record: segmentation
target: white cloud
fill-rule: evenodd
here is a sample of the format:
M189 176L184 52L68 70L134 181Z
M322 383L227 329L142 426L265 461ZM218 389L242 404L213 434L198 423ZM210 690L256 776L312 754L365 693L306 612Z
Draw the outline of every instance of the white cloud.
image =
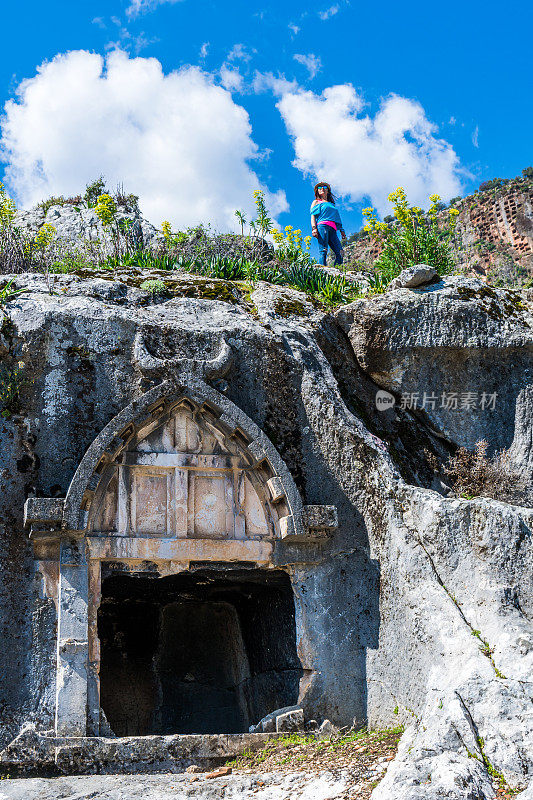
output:
M228 54L227 58L229 61L236 60L242 60L246 62L250 61L252 56L248 53L245 47L242 43L236 43L232 48ZM255 50L252 52L256 52Z
M301 28L297 25L293 23L289 23L289 25L288 26L294 36L295 36L299 33L300 29Z
M296 61L304 66L308 70L310 79L313 79L322 67L321 58L311 53L306 55L304 54L295 54L293 57Z
M115 16L111 16L111 21L117 28L117 39L107 42L105 46L105 50L124 50L138 55L145 48L159 41L158 37L147 37L143 30L137 35L132 34L127 27L123 26L121 20Z
M205 59L207 55L209 50L210 42L205 42L201 45L200 52L200 58Z
M256 71L252 83L252 89L255 93L259 93L267 91L271 91L274 95L278 96L299 91L299 85L295 80L289 81L282 73L275 76L272 72L264 73Z
M225 89L229 91L235 91L240 92L243 90L244 80L238 69L229 67L225 64L223 64L220 70L220 80Z
M323 11L319 11L318 14L321 20L325 21L335 15L339 12L339 5L334 5Z
M458 157L449 143L436 137L436 126L429 121L421 104L393 94L384 100L374 117L361 116L365 102L350 83L326 88L321 95L301 90L284 92L277 105L293 142L296 156L293 164L306 175L330 182L337 193L356 203L369 196L382 215L390 212L387 195L400 184L406 188L410 201L420 206L427 205L428 195L436 191L447 199L461 192Z
M151 45L159 41L158 37L152 37L148 38L143 32L133 37L126 28L119 29L119 38L113 41L109 41L105 46L105 50L123 50L134 53L136 55Z
M472 134L472 141L473 145L475 148L479 148L479 127L477 124Z
M180 228L202 221L226 229L235 227L234 208L252 209L252 190L262 185L249 163L258 156L246 110L234 102L229 92L214 83L211 76L192 66L164 75L160 62L153 58L130 58L122 50L109 54L105 60L98 54L74 50L40 66L35 77L22 82L17 91L17 98L6 103L0 145L6 165L6 181L22 206L27 207L50 195L77 195L94 176L104 174L110 188L123 181L126 189L140 195L143 212L157 225L165 218ZM274 216L288 208L284 192L265 193Z
M166 3L174 4L182 0L131 0L129 5L126 9L126 14L130 19L135 18L143 14L154 11L157 7Z

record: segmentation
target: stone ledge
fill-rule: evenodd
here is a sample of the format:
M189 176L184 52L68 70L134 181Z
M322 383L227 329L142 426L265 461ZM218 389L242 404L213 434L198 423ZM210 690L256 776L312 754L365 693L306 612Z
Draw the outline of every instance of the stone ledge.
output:
M240 756L245 751L254 751L263 747L268 740L283 734L271 733L213 734L209 735L195 734L155 735L117 738L53 736L26 729L0 753L0 765L3 769L29 775L56 769L60 774L92 774L182 772L193 763L204 769L214 768L233 758Z
M280 517L281 540L289 542L312 543L326 540L338 526L337 510L335 506L310 505L303 507L299 520L292 516Z
M49 523L57 523L58 525L62 522L65 500L61 498L28 498L25 503L24 508L24 525L27 526L32 524Z

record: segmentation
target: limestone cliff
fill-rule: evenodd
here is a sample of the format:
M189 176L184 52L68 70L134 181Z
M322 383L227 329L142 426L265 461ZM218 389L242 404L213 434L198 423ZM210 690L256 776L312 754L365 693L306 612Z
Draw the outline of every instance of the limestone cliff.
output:
M279 476L285 467L305 510L306 533L271 540L262 567L290 576L301 674L299 699L308 715L328 717L338 724L407 725L399 753L374 795L379 800L493 799L497 774L515 788L524 790L533 779L531 586L533 510L491 499L456 497L426 455L443 462L455 446L487 438L493 449L511 448L515 465L531 475L533 445L531 424L533 316L527 297L502 290L486 290L481 280L453 278L416 290L400 289L326 313L298 292L259 283L249 297L239 285L178 275L166 279L169 300L141 291L138 275L121 272L83 280L74 275L59 276L52 287L39 275L15 276L16 287L26 290L5 308L9 317L2 325L2 363L8 372L23 361L18 406L0 420L0 601L3 747L30 721L42 732L53 727L56 700L57 558L43 546L36 557L22 519L26 497L63 498L86 451L110 422L130 408L133 421L129 432L117 423L115 438L140 436L139 409L155 414L166 396L177 402L176 385L186 387L191 362L215 360L224 343L232 354L224 371L204 371L203 401L190 389L191 420L205 412L215 438L228 437L230 408L240 409L241 428L231 422L232 442L249 448L251 469L276 462ZM339 525L324 535L301 539L325 522L313 522L313 509L335 506ZM442 395L476 394L476 403L439 407ZM436 395L436 402L410 408L401 394ZM391 392L396 403L382 412L375 404L378 389ZM272 482L270 504L283 503L288 490ZM114 440L110 437L99 470L113 462ZM263 436L270 456L253 444ZM482 393L497 399L481 408ZM85 497L97 491L98 472Z

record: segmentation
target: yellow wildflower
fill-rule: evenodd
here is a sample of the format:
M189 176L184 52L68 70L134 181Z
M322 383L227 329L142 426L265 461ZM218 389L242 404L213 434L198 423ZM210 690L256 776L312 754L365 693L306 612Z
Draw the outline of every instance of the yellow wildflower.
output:
M44 223L34 238L34 245L40 249L44 249L50 245L56 233L56 228L49 223Z
M169 221L166 220L162 222L161 228L164 236L167 241L169 241L171 237L171 225Z

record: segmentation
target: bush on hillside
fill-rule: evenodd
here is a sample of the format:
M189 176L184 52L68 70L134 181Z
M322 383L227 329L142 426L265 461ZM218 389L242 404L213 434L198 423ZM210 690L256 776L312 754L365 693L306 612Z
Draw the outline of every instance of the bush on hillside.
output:
M390 281L404 269L420 263L434 267L439 274L449 273L453 268L452 238L454 233L456 220L459 213L456 209L449 209L446 221L438 217L443 205L438 194L430 196L431 205L426 215L421 208L409 206L404 188L400 187L389 195L388 199L393 204L395 224L391 225L378 220L375 210L371 207L364 209L363 214L366 220L364 230L379 244L381 251L374 264L375 277L373 283L374 291L383 291Z
M502 450L490 458L487 454L488 444L486 440L476 442L473 452L461 446L444 466L443 471L450 481L453 489L457 494L467 498L482 496L506 502L521 502L527 483L522 474L513 466L509 450ZM432 467L438 469L437 465L433 462Z

